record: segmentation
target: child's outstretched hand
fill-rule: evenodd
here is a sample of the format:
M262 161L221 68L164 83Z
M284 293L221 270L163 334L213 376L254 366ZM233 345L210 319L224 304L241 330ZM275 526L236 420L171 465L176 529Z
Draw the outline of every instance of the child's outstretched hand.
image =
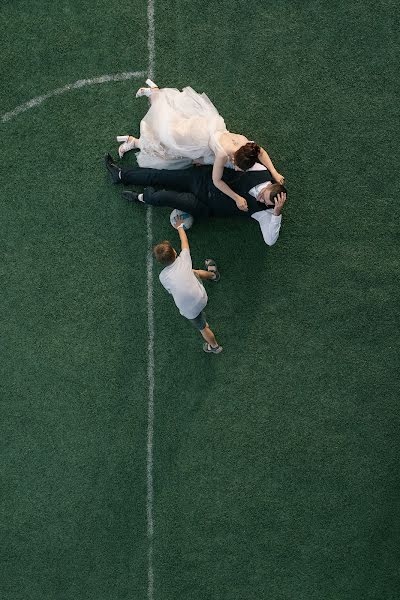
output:
M175 227L177 230L179 226L182 225L183 225L182 229L186 230L186 228L184 222L184 218L183 220L182 216L177 216L175 219Z

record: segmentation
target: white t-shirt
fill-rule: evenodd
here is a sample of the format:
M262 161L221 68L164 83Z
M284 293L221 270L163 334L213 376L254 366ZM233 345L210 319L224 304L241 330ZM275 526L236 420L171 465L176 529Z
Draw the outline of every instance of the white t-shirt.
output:
M159 276L160 281L165 288L173 297L176 305L183 316L189 319L196 318L205 307L208 299L204 286L200 282L193 273L191 256L188 249L184 249L171 265L164 268L161 272Z

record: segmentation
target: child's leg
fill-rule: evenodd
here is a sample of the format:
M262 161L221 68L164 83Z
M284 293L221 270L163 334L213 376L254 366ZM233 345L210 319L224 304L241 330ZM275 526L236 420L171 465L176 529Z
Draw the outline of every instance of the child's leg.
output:
M208 271L203 270L199 270L193 269L193 272L198 275L201 279L208 280L214 280L215 278L215 273Z
M206 322L206 326L204 329L200 330L200 332L203 338L209 343L212 348L215 348L219 346L218 342L217 342L214 334L207 323Z
M205 312L201 311L201 312L197 317L188 320L193 324L200 333L206 342L203 346L203 350L208 353L213 353L218 354L222 351L222 347L218 343L206 320Z
M206 259L205 262L206 270L194 270L195 273L202 279L210 280L218 282L220 279L220 274L217 267L216 262L212 259Z

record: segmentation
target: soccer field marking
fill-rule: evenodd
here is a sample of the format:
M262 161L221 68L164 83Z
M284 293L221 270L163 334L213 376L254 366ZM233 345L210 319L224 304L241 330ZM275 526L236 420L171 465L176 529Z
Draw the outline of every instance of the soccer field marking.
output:
M147 260L147 295L148 329L148 380L149 384L148 405L147 444L147 497L146 501L147 515L148 555L148 600L154 600L154 580L153 557L154 519L153 513L154 495L154 470L153 466L154 456L153 448L154 428L154 389L155 385L154 366L154 313L153 290L153 268L152 245L153 234L152 227L152 206L147 208L146 218L148 251ZM155 33L154 0L147 0L148 38L148 77L153 80L155 72Z
M115 74L108 74L88 79L81 79L49 92L31 99L12 110L2 115L1 119L3 123L9 121L18 115L40 105L47 100L53 97L61 95L72 90L79 89L86 86L96 85L111 82L121 81L139 78L146 76L146 71L136 71L134 72L126 72Z
M155 30L154 7L154 0L148 0L147 10L148 24L148 57L149 61L148 68L149 78L154 78L155 56Z
M148 400L147 448L147 497L146 501L147 515L148 555L148 600L153 600L154 596L153 546L154 527L153 508L154 493L153 476L153 448L154 426L154 389L155 385L154 370L154 313L153 290L153 260L151 248L152 246L152 208L148 206L146 216L148 249L147 262L147 301L148 323L148 383L149 387Z
M153 503L154 499L153 439L154 435L154 389L155 385L154 368L154 311L153 292L152 221L152 208L148 207L146 217L147 241L148 246L147 257L147 305L148 327L148 365L147 374L149 387L148 400L147 447L147 462L146 466L147 482L147 496L146 500L147 518L147 534L149 543L148 550L148 600L154 600L153 540L154 532ZM31 99L12 110L2 115L1 119L3 123L11 120L20 114L32 108L36 108L50 98L61 95L67 92L87 86L144 77L146 76L146 71L136 71L104 75L89 79L82 79ZM154 0L147 0L148 38L148 67L147 76L152 79L155 71L155 27L154 10L155 4Z

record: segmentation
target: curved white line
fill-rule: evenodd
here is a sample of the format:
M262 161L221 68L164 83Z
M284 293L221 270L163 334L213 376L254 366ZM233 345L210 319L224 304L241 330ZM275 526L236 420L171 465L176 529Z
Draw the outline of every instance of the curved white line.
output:
M21 113L38 106L48 99L65 93L72 90L79 89L86 86L101 84L109 82L120 81L143 77L146 76L146 71L137 71L135 72L125 72L117 74L109 74L89 79L82 79L75 82L56 89L45 94L34 98L19 106L13 110L2 115L1 120L5 122L9 121Z

